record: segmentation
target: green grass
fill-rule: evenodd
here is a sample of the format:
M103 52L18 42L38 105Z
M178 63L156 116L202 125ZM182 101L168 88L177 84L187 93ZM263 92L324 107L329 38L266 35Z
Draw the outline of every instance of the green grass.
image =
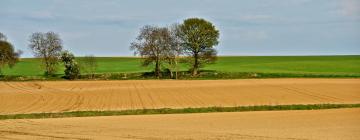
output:
M212 70L227 72L249 72L272 73L285 73L308 74L360 74L360 56L250 56L248 57L220 57L216 64L205 67L205 69Z
M141 60L140 58L126 57L98 57L96 58L98 65L96 73L112 73L119 72L126 73L130 73L145 72L150 71L150 67L141 67ZM82 60L82 58L78 58L77 60L81 62Z
M307 74L324 75L350 75L358 77L360 76L360 55L354 56L243 56L223 57L219 57L217 63L208 65L202 69L220 72L237 73L256 73L285 74L292 74L303 75ZM125 57L97 57L98 65L97 73L131 73L148 72L153 69L149 67L142 67L140 64L141 60L139 58ZM7 68L3 69L3 74L13 76L43 76L43 71L41 68L41 64L39 59L29 58L24 58L16 65L11 69ZM63 74L63 69L60 65L59 68L58 75ZM187 70L186 65L182 65L181 70ZM81 61L82 57L77 59Z
M96 57L98 65L96 73L104 73L125 72L129 73L142 72L149 71L150 69L145 67L141 67L140 64L141 60L139 58L121 57ZM41 60L37 58L23 58L12 68L6 68L2 71L4 75L19 76L43 76L44 72L43 68L42 70ZM60 64L58 70L57 74L61 74L65 73L63 71L62 64ZM76 59L80 62L84 59L80 57Z
M198 113L222 112L233 112L256 111L268 111L291 110L314 110L327 109L350 108L359 108L360 104L314 104L310 105L278 105L272 106L268 105L256 106L250 106L228 107L212 107L194 108L172 109L168 108L156 109L140 109L134 110L112 111L77 111L71 112L49 113L44 113L22 114L0 115L0 120L13 119L30 119L53 118L76 117L106 116L132 115L139 115L162 114L175 114Z

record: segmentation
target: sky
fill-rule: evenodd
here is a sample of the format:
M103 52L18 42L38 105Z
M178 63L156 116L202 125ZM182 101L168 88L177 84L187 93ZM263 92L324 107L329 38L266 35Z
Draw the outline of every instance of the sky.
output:
M35 32L43 32L52 31L58 33L63 41L64 49L69 50L78 56L90 55L101 56L133 56L133 52L129 48L131 42L135 40L140 28L145 25L169 26L174 23L181 23L184 19L194 17L203 18L213 23L220 32L220 43L215 47L220 55L353 55L360 54L360 0L0 0L0 30L16 48L24 52L22 57L33 57L32 53L28 46L30 35Z

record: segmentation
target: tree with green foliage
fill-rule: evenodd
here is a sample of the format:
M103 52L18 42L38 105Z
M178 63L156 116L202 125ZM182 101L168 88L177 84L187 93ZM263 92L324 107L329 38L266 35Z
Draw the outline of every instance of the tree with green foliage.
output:
M30 42L29 46L30 48L33 52L36 57L38 57L42 58L42 61L45 68L45 75L53 75L56 73L57 69L57 65L59 61L60 54L62 50L62 40L61 40L59 35L53 32L42 33L40 32L36 32L31 35L30 38L29 42Z
M161 67L164 62L170 57L171 53L169 53L171 49L172 44L171 43L171 36L169 31L168 28L163 27L159 27L147 25L140 29L140 33L136 39L136 41L132 42L130 48L132 50L134 50L135 55L140 55L143 59L144 57L143 66L148 66L154 64L155 66L154 72L156 77L159 78L161 75Z
M64 72L65 74L65 78L72 80L75 79L79 78L80 74L80 68L76 61L75 60L75 56L70 52L66 50L61 53L61 59L64 64L65 68Z
M1 68L6 67L4 66L9 66L10 68L14 66L16 62L18 62L21 52L22 51L17 51L16 53L12 44L8 42L6 36L4 34L0 33L0 75L1 73Z
M217 52L214 48L219 42L219 30L216 29L214 25L210 22L200 18L191 18L184 20L184 22L180 25L180 29L178 33L178 37L181 39L181 43L184 49L184 52L189 55L191 59L190 62L192 66L191 71L193 76L197 75L198 73L199 68L204 66L205 64L209 63L213 63L216 59Z

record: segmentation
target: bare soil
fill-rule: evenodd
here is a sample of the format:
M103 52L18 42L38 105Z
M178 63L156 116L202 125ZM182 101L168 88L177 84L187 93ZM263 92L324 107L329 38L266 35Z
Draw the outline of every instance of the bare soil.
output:
M170 139L185 140L194 139L199 140L203 139L230 140L234 139L249 140L358 140L360 136L360 109L354 109L309 110L305 111L273 111L251 112L217 113L182 114L160 115L115 116L107 117L92 117L70 118L44 119L8 120L4 120L0 121L0 139L80 139L138 139L155 140Z
M59 81L15 82L0 82L0 114L36 113L43 112L85 111L88 110L119 110L132 109L155 108L176 108L197 107L220 106L268 105L297 104L310 104L339 103L343 104L350 103L360 103L360 79L247 79L245 80L162 80L106 81Z

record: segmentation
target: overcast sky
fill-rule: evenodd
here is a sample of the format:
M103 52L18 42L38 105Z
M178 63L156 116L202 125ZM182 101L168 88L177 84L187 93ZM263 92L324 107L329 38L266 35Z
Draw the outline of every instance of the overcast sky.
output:
M52 31L59 33L64 43L64 48L73 51L77 56L92 54L98 56L132 56L133 54L129 49L130 42L134 40L141 27L148 24L153 25L166 26L176 22L181 22L188 17L197 17L204 18L214 23L220 31L220 44L216 47L220 55L322 55L345 54L360 54L360 0L0 0L0 32L4 33L16 48L24 51L23 57L31 57L32 53L28 48L28 41L30 33Z

